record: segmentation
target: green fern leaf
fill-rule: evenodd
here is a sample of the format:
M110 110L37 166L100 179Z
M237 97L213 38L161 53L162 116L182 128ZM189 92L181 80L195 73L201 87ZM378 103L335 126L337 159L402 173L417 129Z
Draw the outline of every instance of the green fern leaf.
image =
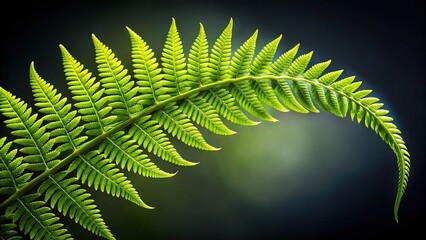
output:
M190 166L198 164L184 159L170 141L168 134L189 146L208 151L219 150L206 142L198 126L220 135L230 135L235 133L224 124L222 117L238 125L251 126L259 123L250 119L245 112L260 120L277 121L267 110L264 104L281 111L291 110L303 113L319 112L318 108L340 117L350 115L351 119L373 130L396 154L398 169L398 185L394 209L395 218L398 222L398 209L407 185L410 169L410 156L400 131L379 99L370 95L371 90L359 89L362 83L353 77L340 78L342 70L323 73L330 64L330 60L309 66L313 52L297 56L299 44L281 55L273 62L281 36L264 46L254 58L258 30L231 55L233 21L231 17L229 23L217 39L210 52L205 30L202 24L189 52L188 59L184 57L183 45L173 18L159 63L149 45L137 34L127 27L130 36L133 77L113 52L93 34L92 39L95 46L98 80L60 44L64 71L73 102L69 103L53 86L40 77L31 62L30 69L30 81L38 113L29 107L25 102L0 87L0 111L6 118L5 123L14 138L12 142L6 142L6 138L0 138L0 194L7 199L0 204L0 235L2 239L20 239L22 233L33 239L72 239L70 235L52 212L51 206L72 219L88 230L104 238L114 239L89 194L77 181L113 196L124 198L142 207L152 208L143 202L135 188L119 168L137 173L145 177L162 178L174 176L157 167L148 157L148 152L168 162L182 166ZM36 194L29 192L37 186L38 190ZM13 144L17 145L18 149L12 149Z

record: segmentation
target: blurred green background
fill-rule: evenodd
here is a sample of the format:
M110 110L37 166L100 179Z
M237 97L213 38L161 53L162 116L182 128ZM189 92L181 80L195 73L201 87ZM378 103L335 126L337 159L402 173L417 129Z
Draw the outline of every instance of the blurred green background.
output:
M2 14L1 86L33 105L28 78L29 63L33 60L40 75L55 86L66 96L71 97L64 81L58 44L63 44L78 60L95 73L94 54L90 34L94 34L112 49L130 70L130 42L125 26L129 26L146 40L159 58L172 16L176 19L186 54L198 32L198 23L203 22L211 46L232 16L234 20L233 50L237 49L255 30L259 29L258 49L283 33L283 39L278 50L278 55L301 42L299 54L314 50L313 63L333 59L330 70L345 69L344 76L356 75L363 83L363 89L371 88L390 111L400 129L412 156L412 173L400 211L400 223L396 224L393 218L393 206L397 183L397 164L392 150L372 131L352 122L349 118L341 119L328 114L271 113L280 121L276 123L262 123L255 127L243 127L227 124L239 134L228 137L213 135L203 129L207 141L222 150L215 152L205 152L193 149L174 141L176 147L185 159L201 162L198 166L186 168L173 166L151 157L157 164L170 172L180 171L175 177L167 179L150 179L128 174L143 200L156 210L143 209L123 200L90 190L107 224L118 239L371 239L388 234L408 237L407 232L424 234L415 227L425 216L424 129L422 125L424 121L424 14L420 2L390 1L243 1L34 1L30 3L13 2L2 10L10 15ZM62 216L75 239L99 239ZM2 137L8 131L2 126Z

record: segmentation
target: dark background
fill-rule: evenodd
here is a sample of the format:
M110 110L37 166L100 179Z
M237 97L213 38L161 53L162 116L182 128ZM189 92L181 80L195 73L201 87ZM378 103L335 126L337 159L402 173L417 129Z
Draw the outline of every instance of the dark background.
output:
M159 57L172 16L176 19L186 53L198 31L198 23L203 22L211 46L232 16L234 20L234 50L248 38L255 29L259 29L258 49L279 35L284 36L277 53L281 53L301 42L300 54L314 50L313 62L333 60L330 70L345 69L344 76L355 75L382 100L401 131L412 157L411 176L400 210L400 223L394 223L393 206L397 183L397 165L392 151L378 136L362 125L355 124L348 118L342 119L326 114L320 114L272 113L281 121L277 123L264 123L251 129L230 125L239 134L229 137L215 136L206 132L205 137L211 144L224 148L215 153L197 151L175 143L185 159L202 162L194 168L178 168L153 159L168 171L180 171L175 177L168 179L147 179L129 175L145 202L157 208L151 211L139 208L125 201L91 191L108 225L118 239L374 239L385 236L403 239L420 239L425 237L425 133L424 8L420 1L198 1L34 1L27 3L15 1L2 6L1 25L2 31L0 85L33 105L28 77L29 63L34 60L39 74L58 88L65 96L69 96L62 73L61 60L58 44L63 44L79 60L95 74L94 55L90 34L93 33L111 48L130 70L130 45L125 26L129 26L143 37ZM98 239L70 221L68 229L77 239ZM2 136L8 133L2 126Z

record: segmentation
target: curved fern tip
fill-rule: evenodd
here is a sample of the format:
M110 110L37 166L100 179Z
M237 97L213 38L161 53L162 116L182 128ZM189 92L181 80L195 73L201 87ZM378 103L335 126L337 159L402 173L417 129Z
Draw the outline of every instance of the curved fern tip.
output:
M275 123L275 122L279 122L279 120L273 117L268 118L270 119L266 119L269 121Z
M208 148L207 148L203 150L212 151L218 151L222 149L221 147L216 147L209 145ZM235 134L237 133L236 131Z
M146 205L146 206L143 207L147 209L149 210L152 210L156 208L151 206Z
M399 204L400 200L397 199L396 203L395 201L394 210L394 218L397 224L398 222L399 224L399 214L398 216L399 208Z

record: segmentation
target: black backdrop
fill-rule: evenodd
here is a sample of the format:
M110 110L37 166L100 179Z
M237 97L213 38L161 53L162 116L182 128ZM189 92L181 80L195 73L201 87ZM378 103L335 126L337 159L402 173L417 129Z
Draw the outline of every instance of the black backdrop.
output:
M368 176L373 177L373 181L360 181L365 185L349 190L348 194L374 195L378 191L389 195L375 198L345 215L333 215L322 220L310 221L309 212L304 211L306 218L288 219L291 223L282 221L279 216L264 222L253 221L253 215L246 219L255 225L245 224L245 229L229 235L218 223L226 219L209 220L210 216L200 216L192 221L204 221L218 227L180 230L173 234L173 228L162 227L161 221L156 225L147 225L146 230L137 230L145 235L133 236L131 227L120 230L119 224L112 223L119 239L139 239L144 236L148 239L179 239L191 237L203 239L248 239L252 237L258 239L371 239L381 236L399 237L403 239L419 239L425 236L425 181L424 129L425 115L424 10L419 1L214 1L81 1L33 1L29 3L15 1L2 6L1 25L2 33L0 79L1 86L32 103L28 80L28 68L30 61L35 60L37 68L48 81L53 82L64 93L66 88L58 83L62 81L60 57L57 45L62 43L84 59L85 65L94 69L90 37L90 33L99 33L101 38L116 46L118 55L127 56L127 37L123 27L128 26L141 33L154 49L159 53L171 17L175 17L182 33L193 31L182 37L188 43L195 37L198 21L205 23L207 31L211 31L211 36L217 36L230 17L234 17L236 36L241 33L241 39L235 39L239 43L255 29L260 28L260 40L268 41L282 32L287 48L301 41L303 51L315 50L317 60L332 59L335 66L343 68L350 74L355 74L378 94L395 116L396 122L402 131L412 157L412 167L411 178L400 211L400 223L396 224L392 217L392 197L395 190L396 164L388 164L385 169ZM101 201L97 205L106 206L107 223L114 221L117 208ZM75 228L77 239L85 239L91 234L79 233ZM293 227L291 231L280 230L286 224ZM188 172L188 180L194 174L199 170L195 169ZM197 211L197 207L210 208L201 204L187 211ZM328 205L323 208L323 213L334 206ZM394 156L387 151L387 162ZM185 194L200 196L186 189ZM386 206L383 211L378 209L384 202ZM215 185L210 191L216 191L220 186ZM341 198L340 201L351 201L351 198ZM179 209L179 203L169 202ZM418 238L408 233L420 233ZM118 49L121 45L126 46L123 51ZM7 133L2 125L2 135ZM269 209L271 216L275 216L273 210ZM366 162L370 159L355 159ZM189 213L188 218L197 216ZM123 41L116 33L122 34ZM177 221L175 226L182 227ZM384 173L388 169L392 174Z

